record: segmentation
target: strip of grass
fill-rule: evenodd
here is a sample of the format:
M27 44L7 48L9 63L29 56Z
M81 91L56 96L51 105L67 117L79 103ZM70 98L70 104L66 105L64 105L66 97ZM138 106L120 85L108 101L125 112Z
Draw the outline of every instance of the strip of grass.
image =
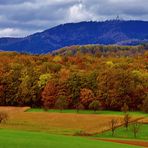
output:
M43 112L56 113L71 113L86 114L97 114L112 115L124 115L124 113L120 111L97 111L95 112L91 110L80 110L78 113L77 110L62 110L62 112L60 110L52 109L45 111L44 109L36 108L32 108L27 111L28 112ZM148 116L148 114L141 112L129 112L130 115L135 116Z
M97 137L106 138L118 138L131 139L135 139L134 137L134 133L132 131L132 124L131 124L128 129L127 131L125 127L121 127L116 129L115 132L114 136L113 137L111 131L108 131L101 134L98 134ZM148 138L148 124L142 124L140 127L139 131L137 135L136 139L147 140Z
M113 143L100 141L96 140L92 140L84 138L76 137L72 137L62 136L52 135L44 133L27 132L17 131L5 130L1 129L0 132L0 147L3 148L43 148L83 148L99 148L97 147L104 148L109 148L107 147L114 148L134 148L137 146L133 146L122 144Z

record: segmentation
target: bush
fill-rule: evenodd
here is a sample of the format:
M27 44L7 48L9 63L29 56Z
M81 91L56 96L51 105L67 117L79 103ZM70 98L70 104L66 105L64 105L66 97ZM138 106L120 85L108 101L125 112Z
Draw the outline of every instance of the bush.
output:
M5 112L0 112L0 123L5 123L6 122L8 118L8 114Z
M91 136L93 135L82 130L76 132L75 131L74 136Z

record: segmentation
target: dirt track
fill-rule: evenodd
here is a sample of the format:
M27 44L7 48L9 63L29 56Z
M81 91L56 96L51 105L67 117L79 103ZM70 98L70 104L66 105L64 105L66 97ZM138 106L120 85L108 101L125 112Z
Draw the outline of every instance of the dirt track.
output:
M138 141L136 140L137 141L133 140L129 141L131 140L125 140L111 139L103 139L101 138L97 139L99 138L95 139L98 140L109 142L112 142L126 144L133 145L145 147L148 147L148 142L144 141Z

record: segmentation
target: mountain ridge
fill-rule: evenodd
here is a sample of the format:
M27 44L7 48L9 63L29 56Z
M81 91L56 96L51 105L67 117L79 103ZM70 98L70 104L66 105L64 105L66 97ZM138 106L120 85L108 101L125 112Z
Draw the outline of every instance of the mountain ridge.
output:
M0 38L0 49L6 51L13 51L31 53L35 54L39 54L51 52L54 50L65 47L65 46L80 45L94 44L109 45L115 44L120 45L137 45L143 42L148 42L148 21L131 20L127 21L121 20L107 20L109 21L95 22L91 22L93 21L87 22L71 23L63 24L53 27L42 32L38 32L28 36L21 38L9 38L11 37Z

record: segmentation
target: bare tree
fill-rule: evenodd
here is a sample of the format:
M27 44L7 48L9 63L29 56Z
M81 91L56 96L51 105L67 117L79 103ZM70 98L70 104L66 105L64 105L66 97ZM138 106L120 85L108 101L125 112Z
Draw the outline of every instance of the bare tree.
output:
M112 132L112 136L114 136L115 131L117 127L118 121L115 119L111 119L111 121L109 123L110 128Z
M123 121L125 127L127 130L130 122L131 117L127 112L124 116Z
M132 126L132 131L133 133L135 138L136 138L139 131L140 131L141 123L138 123L137 121L133 123Z

